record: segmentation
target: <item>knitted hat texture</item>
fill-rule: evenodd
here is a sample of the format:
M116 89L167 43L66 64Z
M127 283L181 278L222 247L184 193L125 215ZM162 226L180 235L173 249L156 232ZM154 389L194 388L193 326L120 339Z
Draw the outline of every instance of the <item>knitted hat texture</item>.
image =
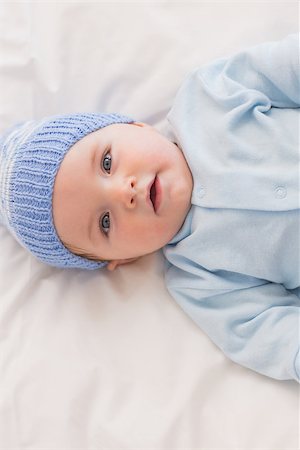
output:
M106 126L117 123L130 123L134 121L128 117L117 114L106 114L86 113L55 116L39 121L30 121L17 125L6 132L4 136L0 138L0 222L6 226L20 244L28 250L40 260L55 267L70 268L97 269L106 265L106 262L96 262L73 254L64 246L59 238L54 226L52 208L52 198L55 178L62 160L72 145L88 134Z

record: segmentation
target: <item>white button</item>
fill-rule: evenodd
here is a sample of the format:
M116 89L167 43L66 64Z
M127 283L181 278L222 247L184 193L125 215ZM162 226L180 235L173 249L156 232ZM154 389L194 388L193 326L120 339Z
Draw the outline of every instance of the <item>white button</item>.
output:
M286 197L287 193L286 188L282 186L278 186L276 189L276 193L275 194L277 198L282 199Z
M200 198L204 197L205 193L205 189L201 187L200 186L197 190L197 194L199 198Z

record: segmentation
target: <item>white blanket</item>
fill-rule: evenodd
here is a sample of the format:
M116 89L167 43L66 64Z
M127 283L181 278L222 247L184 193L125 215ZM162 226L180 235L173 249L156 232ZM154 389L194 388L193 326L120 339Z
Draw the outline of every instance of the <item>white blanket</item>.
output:
M200 450L295 450L299 448L299 392L296 382L280 382L266 378L229 361L179 308L165 290L163 277L163 261L161 252L147 256L132 265L119 267L115 272L99 271L60 270L43 265L17 244L4 228L0 228L0 450ZM11 2L0 2L0 133L15 122L55 114L80 111L120 112L164 130L166 113L184 76L198 65L266 40L275 40L298 31L298 2L275 1L255 2L89 2Z

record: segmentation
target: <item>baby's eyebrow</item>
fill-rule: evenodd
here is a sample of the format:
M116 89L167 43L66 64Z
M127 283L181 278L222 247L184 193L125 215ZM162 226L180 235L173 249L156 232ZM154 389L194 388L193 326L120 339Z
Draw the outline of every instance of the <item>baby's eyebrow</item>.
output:
M92 153L90 160L91 164L90 165L90 170L92 171L94 170L96 155L97 146L95 145L93 150Z
M84 258L98 262L103 262L103 260L98 257L95 256L95 255L88 253L80 253L82 254L78 254L78 256L84 257Z
M87 232L88 237L89 241L92 241L92 234L93 224L93 220L90 216L90 219L88 223Z
M103 261L98 257L80 248L69 244L65 242L62 242L65 247L71 252L76 255L79 256L89 259L101 262Z

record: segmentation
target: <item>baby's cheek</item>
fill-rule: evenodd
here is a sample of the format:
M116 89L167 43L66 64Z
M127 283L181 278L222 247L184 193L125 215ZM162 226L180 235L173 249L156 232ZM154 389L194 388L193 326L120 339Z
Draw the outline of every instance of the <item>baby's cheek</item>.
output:
M122 225L122 230L119 235L120 243L125 252L135 252L139 251L142 254L153 252L167 244L172 237L173 237L172 232L169 228L168 224L157 221L146 221L132 221L123 226Z
M148 231L147 238L150 243L151 241L156 248L156 249L159 248L163 247L172 238L172 234L168 223L164 222L159 222L153 224ZM144 240L146 237L145 235Z

